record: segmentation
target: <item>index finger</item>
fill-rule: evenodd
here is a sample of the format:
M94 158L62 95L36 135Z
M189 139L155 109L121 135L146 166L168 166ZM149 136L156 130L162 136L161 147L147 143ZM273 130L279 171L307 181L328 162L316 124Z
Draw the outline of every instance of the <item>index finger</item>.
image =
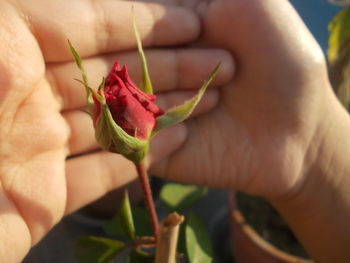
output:
M46 61L53 62L71 60L72 57L67 46L67 39L70 39L82 57L92 56L98 54L131 49L136 46L131 17L131 10L133 6L141 38L145 47L152 45L158 46L182 44L197 38L199 31L199 22L194 13L181 7L165 6L153 3L148 3L108 0L101 1L87 0L64 1L44 0L37 0L29 1L23 0L19 1L21 10L25 15L27 21L41 48Z

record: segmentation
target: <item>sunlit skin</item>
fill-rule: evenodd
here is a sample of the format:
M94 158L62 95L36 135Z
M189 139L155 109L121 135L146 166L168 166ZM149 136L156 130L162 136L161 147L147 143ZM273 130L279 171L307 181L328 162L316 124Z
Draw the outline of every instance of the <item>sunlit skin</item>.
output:
M193 12L174 7L163 7L156 4L134 3L110 0L96 1L79 0L70 2L40 0L24 1L0 1L0 84L0 216L0 258L10 262L20 262L32 245L36 243L65 215L102 196L109 191L130 182L137 176L131 163L118 155L101 152L95 142L92 122L89 116L82 111L86 105L84 88L72 79L81 78L68 48L67 39L70 39L83 58L91 86L96 88L104 75L106 76L115 59L127 65L134 81L140 84L140 69L138 53L132 50L136 46L132 27L131 10L133 5L137 19L140 23L139 30L145 47L154 47L145 53L148 58L155 91L162 93L156 102L164 109L184 101L196 92L188 90L197 88L220 60L225 65L213 84L220 85L228 82L233 72L233 62L228 52L218 49L160 49L165 46L184 44L197 38L199 33L199 21ZM172 140L168 140L170 130L165 131L154 140L149 162L154 162L167 155L182 143L185 138L185 130L183 126L174 127ZM218 91L212 90L206 96L194 115L200 114L212 108L218 101ZM193 68L197 68L189 74L184 74ZM175 21L182 21L181 26ZM169 92L176 89L180 91Z
M350 262L350 253L347 247L350 242L350 229L348 225L350 218L350 166L348 160L350 153L349 133L350 129L350 120L348 114L336 99L328 80L325 60L321 50L287 0L249 0L179 1L168 0L168 4L182 5L198 12L202 20L203 29L199 45L207 46L223 47L230 51L236 62L236 73L230 84L220 87L220 100L216 108L208 113L187 122L188 134L185 145L169 158L156 168L155 172L170 179L222 188L237 189L264 197L270 200L286 218L312 257L318 262Z

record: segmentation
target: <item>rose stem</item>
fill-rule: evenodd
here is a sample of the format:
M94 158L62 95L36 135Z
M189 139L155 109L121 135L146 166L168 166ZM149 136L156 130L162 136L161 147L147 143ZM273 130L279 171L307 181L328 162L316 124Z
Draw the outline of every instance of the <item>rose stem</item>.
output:
M150 185L146 167L144 163L145 162L142 162L138 164L135 164L143 192L146 206L150 217L153 232L155 240L157 240L158 236L159 228L159 224L157 215L154 202Z

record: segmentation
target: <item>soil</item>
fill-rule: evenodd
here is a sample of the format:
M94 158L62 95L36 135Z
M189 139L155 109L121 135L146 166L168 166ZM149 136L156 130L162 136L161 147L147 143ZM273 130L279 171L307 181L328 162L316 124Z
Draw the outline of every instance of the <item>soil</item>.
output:
M310 258L300 244L291 230L283 219L271 205L263 199L259 197L253 196L238 192L237 195L237 204L248 224L252 226L254 230L267 241L276 247L292 255L304 258Z

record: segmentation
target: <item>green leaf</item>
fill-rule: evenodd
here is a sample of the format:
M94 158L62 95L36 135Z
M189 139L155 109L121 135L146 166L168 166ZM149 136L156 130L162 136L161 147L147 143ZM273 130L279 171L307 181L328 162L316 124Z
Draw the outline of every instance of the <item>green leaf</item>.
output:
M329 39L329 43L328 56L330 63L332 63L338 59L340 51L341 51L346 44L346 43L350 41L350 8L346 8L342 10L333 18L333 19L329 25L329 30L330 34Z
M186 185L173 183L169 183L162 187L160 194L160 199L165 206L166 209L170 212L176 211L178 212L182 212L188 208L193 205L202 197L207 193L207 189L205 188L192 185Z
M128 263L154 263L155 257L155 256L145 252L135 249L133 249L129 255L129 259Z
M133 219L135 230L136 236L152 236L152 230L147 209L143 207L131 207L132 221ZM121 214L118 210L118 212L114 218L103 225L104 230L107 234L111 236L122 237L130 239L125 227L123 226Z
M135 227L129 198L128 191L125 191L123 200L119 209L116 216L115 215L114 219L106 223L105 222L104 228L105 232L110 235L115 236L121 236L131 240L135 239L136 235Z
M134 223L135 223L136 233L137 236L153 236L152 228L150 220L149 215L146 208L144 207L134 207L132 208Z
M123 226L125 227L127 235L130 239L134 239L136 235L135 232L135 228L132 214L129 197L128 195L128 191L125 191L124 197L123 201L121 205L120 212Z
M142 79L141 90L149 94L153 94L153 90L151 80L149 75L147 63L145 55L143 50L142 43L140 37L139 32L137 28L136 20L135 16L134 9L132 9L132 16L134 32L141 61Z
M205 91L209 85L216 75L220 67L219 63L210 75L207 81L205 81L198 93L198 94L191 99L187 101L183 104L179 106L175 107L171 109L163 115L159 116L157 119L157 125L152 135L154 135L160 130L167 127L183 121L188 118L193 111L196 106L199 102L204 94Z
M203 223L199 217L195 213L191 213L187 218L186 229L186 240L187 252L188 258L190 263L209 263L213 261L212 252L212 248L208 236L206 229Z
M128 235L123 226L122 222L121 222L122 220L119 214L117 214L113 219L108 221L103 224L103 229L106 234L115 237L121 237L128 238Z
M119 241L105 238L89 236L82 236L84 237L79 237L76 243L75 251L75 255L78 261L82 263L108 263L113 259L125 248L125 244Z
M350 111L350 47L350 8L345 8L338 13L332 21L329 26L330 35L329 37L329 41L328 58L330 62L329 73L330 79L333 87L339 99L344 106Z

